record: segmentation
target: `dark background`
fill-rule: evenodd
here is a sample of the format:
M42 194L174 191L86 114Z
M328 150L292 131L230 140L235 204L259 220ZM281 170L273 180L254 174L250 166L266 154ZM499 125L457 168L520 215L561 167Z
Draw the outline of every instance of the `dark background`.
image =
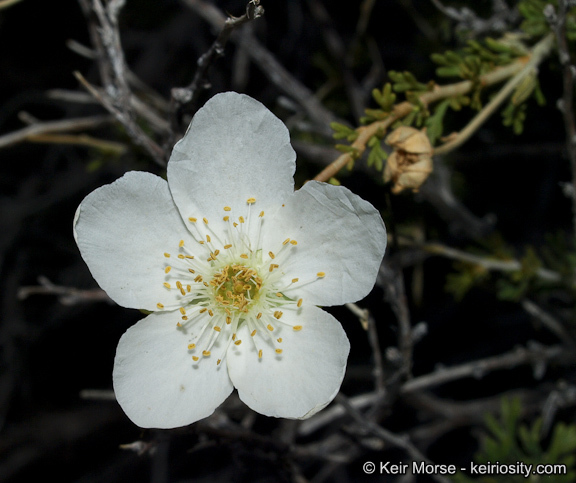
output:
M18 295L21 287L37 285L41 275L60 286L88 289L97 288L79 254L72 236L72 221L76 207L87 193L135 168L163 174L139 149L119 158L105 159L85 147L24 143L0 149L0 481L15 482L52 478L61 482L288 481L291 462L252 441L227 439L194 427L171 431L143 431L131 424L115 402L80 398L84 389L111 389L111 373L116 343L123 332L143 315L105 302L66 305L55 295L32 295L21 301ZM525 132L520 137L502 127L498 114L463 148L444 160L453 172L456 192L463 204L476 216L494 215L494 230L520 253L527 244L543 246L546 234L570 231L570 205L558 185L571 178L564 152L564 127L554 102L562 94L559 68L550 61L543 66L542 84L549 103L544 108L530 102ZM24 126L18 115L22 110L41 120L60 119L103 111L99 106L78 105L49 99L44 92L51 89L82 90L72 73L76 70L98 85L97 71L92 60L77 55L65 45L71 39L90 45L85 19L76 1L25 0L0 12L0 136ZM516 303L499 301L492 286L475 288L460 302L444 291L445 276L453 270L451 261L435 258L425 262L423 299L417 301L411 292L412 268L405 271L412 323L427 322L428 334L415 347L413 373L421 376L441 364L450 365L498 354L535 339L546 345L557 340L534 322ZM128 0L121 17L122 40L129 66L143 80L166 98L172 88L190 83L198 57L210 47L216 32L177 0ZM379 54L383 70L410 70L423 80L435 76L430 53L459 45L450 22L427 1L378 1L367 32ZM296 78L315 91L338 69L305 0L278 2L262 0L267 14L252 25L258 38ZM463 248L473 242L464 234L453 234L431 204L418 195L404 194L392 199L375 172L361 169L343 175L342 183L380 208L387 222L422 224L429 238ZM530 365L446 384L437 389L434 396L471 401L573 376L550 367L545 380L535 381ZM277 101L280 93L253 64L248 67L245 80L234 78L233 63L237 47L231 43L210 72L212 87L203 96L203 100L220 91L234 89L252 95L283 117L288 113ZM348 396L371 389L371 351L356 318L342 307L330 310L341 320L352 342L349 370L341 390ZM477 448L477 430L466 424L425 445L426 454L435 461L465 465ZM362 305L370 308L376 320L382 348L395 347L398 331L394 315L384 301L383 287L377 287ZM400 433L423 423L416 406L399 399L380 420L384 427ZM357 2L324 2L344 43L353 36L358 14ZM361 463L369 459L384 461L406 458L401 450L365 455L334 473L327 481L362 481ZM353 124L343 93L336 89L324 103ZM258 416L253 432L281 438L279 422ZM313 177L322 167L316 160L298 156L299 177ZM154 455L119 450L119 445L142 439L155 447ZM221 10L238 16L244 12L245 1L216 1ZM322 464L313 460L302 463L302 472L312 480ZM370 68L370 60L360 53L354 74L361 78ZM467 2L481 13L489 13L491 1ZM101 137L123 137L111 126L96 133ZM447 133L462 126L464 114L454 117ZM574 410L565 410L559 416L571 421ZM239 409L231 402L231 414Z

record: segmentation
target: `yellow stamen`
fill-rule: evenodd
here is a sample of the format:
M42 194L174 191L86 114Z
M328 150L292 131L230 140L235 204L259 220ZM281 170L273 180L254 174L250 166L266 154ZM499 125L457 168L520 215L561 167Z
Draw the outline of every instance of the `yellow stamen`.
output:
M164 307L165 306L161 303L157 303L157 308L159 309L163 309Z
M317 275L319 278L323 278L325 275L325 273L323 272L318 272Z
M256 202L256 199L252 197L248 199L247 202L248 204L252 204Z
M273 331L274 329L274 328L270 323L269 325L268 323L267 328L269 331Z
M291 240L290 242L293 246L297 245L298 242L295 240Z
M164 255L166 258L170 258L171 255L168 253L164 253Z
M261 312L257 314L256 319L260 319L262 317L262 313Z
M225 244L223 248L225 249L228 249L232 247L232 244L227 244L226 246Z
M243 217L241 215L239 218L239 222L242 223L246 222L245 221Z
M211 241L211 239L209 235L206 235L206 240L209 244Z
M210 356L211 354L211 352L207 350L206 350L202 352L202 355L206 357Z
M263 217L264 215L264 211L261 211L259 215L259 217Z
M290 239L288 238L281 244L285 245L289 243L290 241Z
M206 312L208 309L205 307L203 308L199 311L200 314L201 312L201 314Z
M258 353L258 357L261 358L262 358L263 353L261 348Z
M240 340L238 340L233 343L238 346L239 345L240 345L242 341Z
M275 311L274 313L274 317L278 319L280 319L282 317L283 313L282 311Z
M297 303L297 307L301 307L303 302L303 300L304 299L300 298Z
M273 259L275 258L275 256L273 252L271 250L269 253L270 258Z
M276 296L280 298L281 297L283 297L283 294L279 292L275 294L277 295Z
M278 348L276 350L275 348L275 352L278 354L280 354L284 351L283 350Z
M249 258L247 254L242 254L241 253L240 258L247 259Z
M164 284L163 282L164 287L166 287L168 289L172 288L171 287L169 283L165 282Z
M182 315L186 315L186 312L184 308L182 307L180 307L179 310Z
M226 323L228 326L231 322L231 318L232 317L228 316L226 318Z
M221 363L221 359L218 359L217 361L217 365L219 365Z
M178 257L180 259L185 259L185 256L182 254L178 254L177 258Z
M221 330L222 329L218 326L215 326L214 329L215 331L220 332Z
M223 221L227 221L225 222L229 221L229 216L224 216L223 219Z
M251 333L252 338L253 337L255 336L257 332L255 328Z
M182 316L181 318L182 320L187 321L188 319L188 317L186 316Z
M208 311L210 317L214 316L214 314L212 310L210 308Z
M197 346L193 343L192 343L188 345L188 350L192 350Z
M300 280L297 278L293 278L291 282L294 283L296 283Z
M280 343L282 343L283 339L282 338L278 338L277 341Z
M184 245L184 240L180 240L179 245L179 247L183 247Z
M190 217L188 218L190 222L195 223L196 223L197 219L198 218Z
M231 211L231 207L227 206L226 205L223 209L228 212Z
M302 330L302 326L300 325L295 325L297 326L293 326L293 330L295 331L299 331Z
M208 222L207 218L204 217L203 220L206 225L208 224Z
M194 361L198 361L199 359L200 358L196 356L192 356L192 358Z
M165 267L165 273L167 274L171 271L171 267L170 266L166 266L168 267Z

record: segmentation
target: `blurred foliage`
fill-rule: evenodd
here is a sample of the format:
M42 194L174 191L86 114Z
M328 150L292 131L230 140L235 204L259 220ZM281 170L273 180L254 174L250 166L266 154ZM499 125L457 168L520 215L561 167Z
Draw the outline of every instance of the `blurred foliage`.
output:
M568 483L576 480L576 457L574 453L576 449L576 425L559 422L554 426L549 440L543 436L543 423L542 418L538 418L530 425L521 423L522 413L522 407L519 399L502 398L500 420L489 414L485 417L485 424L489 434L482 437L481 448L474 456L474 461L479 464L497 463L501 465L509 465L516 468L519 463L532 466L534 472L537 465L565 465L566 473L552 476L532 474L527 480L523 474L487 475L474 480L460 472L453 479L460 483L473 482L492 483L496 482L509 483L524 482L553 481L557 483Z

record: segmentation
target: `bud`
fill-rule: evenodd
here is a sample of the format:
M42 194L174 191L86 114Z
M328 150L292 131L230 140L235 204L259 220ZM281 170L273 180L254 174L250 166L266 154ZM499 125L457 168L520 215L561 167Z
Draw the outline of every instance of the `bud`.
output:
M401 126L393 131L386 139L386 143L393 147L393 152L388 158L383 177L385 182L393 181L392 192L396 194L400 193L403 189L412 189L415 193L428 177L433 170L432 157L433 149L425 132L416 129L411 127Z

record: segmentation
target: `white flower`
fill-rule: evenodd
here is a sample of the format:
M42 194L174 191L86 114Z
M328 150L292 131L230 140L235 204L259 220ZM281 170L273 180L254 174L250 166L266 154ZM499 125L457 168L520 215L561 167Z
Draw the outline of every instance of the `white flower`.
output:
M386 245L385 225L374 207L345 188L311 181L294 193L295 154L289 143L289 133L283 123L257 101L245 95L227 93L216 95L196 114L184 138L176 144L168 165L168 181L149 173L131 172L88 195L78 208L74 223L75 237L83 257L97 282L119 305L153 312L122 335L117 350L112 378L117 400L131 420L141 427L170 428L186 425L210 415L236 387L240 398L253 410L268 416L305 419L325 407L336 395L343 379L350 342L337 319L316 306L330 306L359 300L372 289Z

